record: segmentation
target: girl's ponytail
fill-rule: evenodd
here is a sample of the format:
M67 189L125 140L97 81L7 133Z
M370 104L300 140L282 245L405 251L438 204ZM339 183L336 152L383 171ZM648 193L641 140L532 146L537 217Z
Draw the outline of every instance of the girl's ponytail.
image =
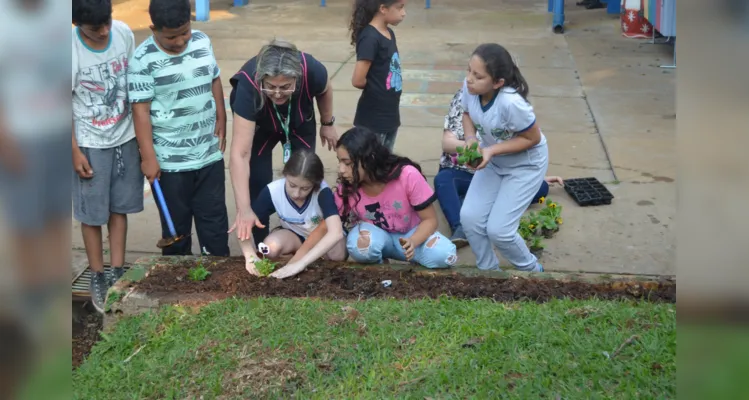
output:
M527 101L527 97L529 93L529 88L527 83L525 79L521 73L516 63L513 62L512 71L512 76L509 83L509 86L515 88L520 95Z
M514 89L527 101L527 97L529 93L529 87L512 56L505 48L498 44L494 43L487 43L479 45L472 54L479 57L484 61L488 73L495 82L504 79L504 85Z
M378 0L355 0L354 2L352 16L350 23L349 30L351 33L351 45L355 47L357 42L357 39L362 30L372 21L378 10L381 2Z

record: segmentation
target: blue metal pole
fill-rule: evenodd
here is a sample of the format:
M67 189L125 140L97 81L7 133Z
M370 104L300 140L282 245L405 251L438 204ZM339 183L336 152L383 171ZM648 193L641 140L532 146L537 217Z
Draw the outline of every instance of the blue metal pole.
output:
M249 0L234 0L234 6L236 7L245 6L249 4Z
M553 16L552 29L556 32L562 32L564 24L565 17L564 16L564 0L553 0Z
M196 21L209 21L209 15L210 9L209 0L196 0Z
M431 8L431 1L429 0L425 0L425 8L427 9Z
M158 202L168 226L169 231L172 237L176 237L176 231L170 214L166 204L165 200L158 178L154 180L153 185L155 193L156 193Z
M320 5L321 7L325 7L326 5L326 0L321 0Z

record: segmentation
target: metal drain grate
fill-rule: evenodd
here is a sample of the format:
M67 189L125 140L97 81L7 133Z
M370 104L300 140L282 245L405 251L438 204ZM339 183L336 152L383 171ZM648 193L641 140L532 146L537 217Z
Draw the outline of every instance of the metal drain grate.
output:
M86 268L73 282L72 287L72 293L73 297L81 297L90 298L89 287L92 275L90 268ZM113 269L109 266L105 266L104 269L107 274ZM124 265L125 271L129 270L130 265Z

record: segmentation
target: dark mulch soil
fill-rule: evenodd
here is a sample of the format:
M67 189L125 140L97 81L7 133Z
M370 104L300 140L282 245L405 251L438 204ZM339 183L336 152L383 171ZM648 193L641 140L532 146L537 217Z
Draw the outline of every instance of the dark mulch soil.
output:
M444 295L462 299L481 298L491 298L498 301L528 300L542 302L555 298L589 299L596 298L611 300L616 299L632 299L674 303L676 299L676 283L666 281L646 284L616 282L601 284L593 284L582 282L565 282L549 279L467 277L460 275L426 275L408 271L396 271L387 267L349 268L337 263L318 264L295 277L281 281L274 278L257 278L246 272L243 259L234 257L230 261L207 267L211 274L205 281L195 282L187 279L188 270L196 265L194 261L158 269L137 284L138 289L147 293L209 294L216 298L235 296L242 297L311 297L331 299L404 298L434 298ZM382 283L385 279L393 282L390 287L384 287Z
M75 369L81 365L90 352L92 347L100 338L100 334L103 324L103 319L102 315L96 312L82 311L75 317L73 322L72 343L72 368ZM83 308L79 305L74 304L73 307L79 307Z

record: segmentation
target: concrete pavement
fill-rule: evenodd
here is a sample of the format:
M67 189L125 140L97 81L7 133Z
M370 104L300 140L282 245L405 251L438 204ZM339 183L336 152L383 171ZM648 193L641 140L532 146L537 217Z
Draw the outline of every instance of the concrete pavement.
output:
M564 224L555 238L548 240L542 260L547 270L556 271L674 275L675 167L675 71L658 68L660 64L671 64L671 47L621 37L618 16L607 16L604 10L586 10L569 1L565 35L552 34L545 1L505 0L444 0L425 10L420 2L408 2L406 19L396 30L402 62L404 85L401 113L402 124L394 151L420 162L430 182L438 169L443 118L453 94L459 86L471 51L481 42L497 41L511 50L530 86L531 99L550 148L550 174L569 178L593 176L604 182L616 197L610 206L581 208L560 188L553 188L549 196L563 205ZM211 36L221 70L226 96L229 92L228 78L265 43L275 35L291 40L300 48L326 64L334 86L334 110L339 134L351 127L359 92L349 84L355 60L347 31L351 1L329 0L325 9L314 1L254 0L250 6L233 10L226 0L212 10L211 21L192 25ZM129 260L155 251L160 232L156 204L148 193L145 212L131 216L128 240ZM115 4L115 17L128 23L135 31L138 44L148 36L147 0L130 0ZM333 152L318 148L329 182L335 182L336 159ZM226 197L231 222L234 216L234 200L227 172ZM459 252L460 264L473 264L473 255L468 247ZM73 221L73 247L81 250L80 228ZM281 167L280 145L275 151L274 167L278 173ZM236 240L230 239L231 253L240 255ZM80 266L86 255L78 249L74 256ZM449 231L443 219L439 229Z

